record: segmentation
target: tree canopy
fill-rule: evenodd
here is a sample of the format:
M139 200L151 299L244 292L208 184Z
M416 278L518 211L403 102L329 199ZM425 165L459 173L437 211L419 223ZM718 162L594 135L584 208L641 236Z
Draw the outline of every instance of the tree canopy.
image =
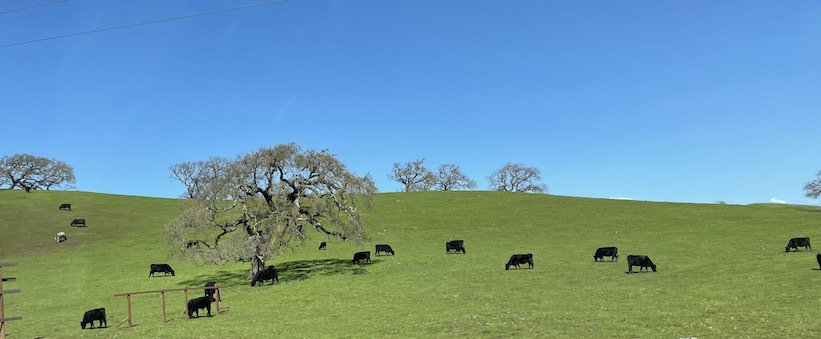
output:
M815 175L817 175L816 179L812 181L807 183L804 187L805 192L805 196L816 199L821 195L821 170Z
M47 158L26 154L16 154L12 156L5 156L0 159L0 186L7 185L12 189L17 188L24 189L28 192L34 189L44 189L48 190L66 184L73 184L75 179L73 168L65 162Z
M539 169L535 167L528 167L522 164L516 163L508 163L493 172L488 178L491 190L517 192L547 193L548 189L547 185L541 182L541 174Z
M404 164L394 163L392 173L388 174L389 179L396 181L404 185L404 192L421 191L429 191L436 185L437 177L424 166L424 159L419 159Z
M437 189L444 191L464 189L475 189L477 186L475 181L463 174L458 166L454 164L443 164L438 169L438 173L436 181L436 185Z
M308 239L307 229L313 229L319 233L349 241L362 242L369 240L364 228L359 207L370 207L371 199L377 189L369 174L361 177L352 173L335 156L327 151L302 150L298 145L292 143L262 148L255 152L239 156L235 159L213 158L203 162L177 164L170 169L176 178L175 169L185 173L180 180L184 184L192 201L184 206L178 218L165 227L166 241L176 246L183 258L211 263L230 261L251 261L250 276L263 268L265 260L272 258L286 249Z

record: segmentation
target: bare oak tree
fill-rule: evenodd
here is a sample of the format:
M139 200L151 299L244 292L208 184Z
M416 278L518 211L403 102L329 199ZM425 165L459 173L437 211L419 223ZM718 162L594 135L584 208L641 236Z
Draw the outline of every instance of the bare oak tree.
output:
M406 192L417 191L430 191L436 184L437 179L435 175L424 166L424 159L419 159L405 164L394 163L392 173L388 175L389 179L399 182L405 186L404 191Z
M26 154L18 154L11 156L5 156L0 159L0 185L9 185L10 189L19 188L24 189L28 192L34 189L44 189L48 190L61 185L75 182L75 178L72 167L65 162Z
M494 171L488 178L491 190L517 192L523 192L546 193L548 190L547 184L541 183L541 174L538 168L534 167L527 167L522 164L517 164L509 163L501 168Z
M805 192L805 196L816 199L821 195L821 171L819 171L815 180L807 183L804 187Z
M470 179L466 175L462 173L458 166L454 164L443 164L438 169L438 175L436 183L436 187L440 190L446 191L464 189L475 189L477 185L475 181Z
M276 256L284 250L308 239L307 229L313 229L323 234L361 243L368 240L358 208L370 206L372 196L377 190L370 176L359 177L352 173L329 151L304 151L294 143L262 148L255 152L239 156L234 160L215 158L197 164L195 174L186 182L196 182L197 188L191 191L194 198L184 206L178 218L165 227L165 240L176 247L181 258L212 263L235 261L251 262L249 277L264 268L265 261ZM179 169L186 166L171 167Z

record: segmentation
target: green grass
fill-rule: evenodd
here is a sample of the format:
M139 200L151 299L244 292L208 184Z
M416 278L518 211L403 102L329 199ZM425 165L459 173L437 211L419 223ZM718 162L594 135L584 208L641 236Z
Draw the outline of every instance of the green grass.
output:
M688 204L589 199L546 195L485 192L382 193L376 196L374 209L365 214L366 227L374 241L362 248L317 234L303 246L271 261L281 269L281 284L252 288L243 278L249 266L243 263L209 267L173 260L162 241L162 226L174 217L180 200L68 192L0 190L0 262L18 262L21 266L5 268L2 274L19 278L4 287L23 291L6 296L6 316L22 316L24 320L7 323L8 338L143 338L154 337L181 338L336 337L349 338L498 337L615 338L728 338L821 337L821 274L813 252L784 253L783 248L790 237L807 236L820 240L821 209L807 206ZM134 329L115 325L126 316L126 301L115 293L201 285L211 279L232 287L222 290L225 310L215 317L185 320L182 292L168 294L168 323L162 324L159 295L133 296ZM390 243L398 255L374 257L374 263L360 267L348 264L353 251L371 250L376 243ZM85 309L107 307L109 329L81 330L78 324ZM648 254L658 266L658 273L625 274L627 254ZM504 270L505 261L514 253L534 253L535 269ZM600 246L619 246L621 261L593 263L592 253ZM170 262L178 276L147 278L149 263ZM443 253L445 241L464 238L467 255ZM52 239L57 231L67 231L69 242L56 245ZM87 218L87 228L68 228L72 218ZM63 201L73 203L73 212L56 210ZM328 251L316 251L320 241L328 241Z

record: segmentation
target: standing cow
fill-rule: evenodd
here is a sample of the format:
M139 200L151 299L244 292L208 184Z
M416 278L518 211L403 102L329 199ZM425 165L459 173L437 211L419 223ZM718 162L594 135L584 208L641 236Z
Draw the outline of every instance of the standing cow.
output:
M213 298L208 296L203 296L205 297L200 297L189 300L188 305L187 303L188 309L188 318L192 318L194 313L196 313L198 319L199 317L198 313L199 309L206 309L209 317L211 316L211 303L217 301Z
M391 247L390 245L384 244L378 244L376 245L375 246L375 255L380 255L380 253L393 255L395 255L394 251Z
M652 269L656 273L656 266L648 256L642 255L628 255L627 260L628 258L628 273L633 273L632 268L634 266L640 266L640 272L648 267Z
M251 286L255 286L258 281L261 287L264 284L265 280L271 280L271 285L278 281L278 271L276 267L271 265L265 270L261 270L256 273L252 279Z
M819 270L821 270L821 253L820 253L816 255L816 258L818 262L819 266Z
M323 241L324 242L321 242L319 246L319 250L327 250L327 243Z
M83 319L81 322L81 329L85 329L86 325L90 325L90 329L93 329L94 327L93 321L99 321L99 328L107 327L106 315L105 308L100 308L96 309L90 310L84 313Z
M358 252L354 254L352 261L352 264L359 264L363 262L371 263L371 259L370 252L368 251L361 251L363 252Z
M805 249L807 249L811 251L810 238L808 237L803 237L801 238L791 238L788 243L785 249L786 253L790 251L790 249L794 248L796 252L798 251L798 247L805 247Z
M462 254L466 254L464 246L463 247L464 241L462 240L451 240L446 243L446 253L451 253L451 250L452 251L456 253L461 252Z
M56 243L59 243L67 240L67 236L65 232L58 232L56 235L55 239Z
M617 247L601 247L603 248L598 248L593 256L595 262L596 261L600 261L598 260L604 261L604 257L607 256L611 257L611 261L617 261L618 259L618 251Z
M510 266L515 266L520 269L520 264L528 264L529 269L533 269L534 265L532 252L527 254L515 254L511 256L511 257L505 266L505 270L509 270Z
M153 277L156 272L164 273L164 275L172 274L170 275L175 276L175 272L171 267L170 265L166 264L150 264L150 270L149 277Z

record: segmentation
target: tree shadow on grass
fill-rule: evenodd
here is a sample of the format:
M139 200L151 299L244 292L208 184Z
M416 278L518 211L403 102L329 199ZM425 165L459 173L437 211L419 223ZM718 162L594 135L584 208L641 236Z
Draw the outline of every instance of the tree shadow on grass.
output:
M343 274L359 275L368 273L367 266L380 263L381 259L375 259L370 263L359 265L352 264L351 260L341 259L317 259L315 260L299 260L286 262L275 265L278 270L280 282L306 280L318 276L325 276ZM190 279L180 281L177 285L191 287L204 286L206 282L215 281L220 285L233 286L250 284L250 280L244 279L249 270L247 268L229 271L225 269L214 274L205 274L196 276Z

